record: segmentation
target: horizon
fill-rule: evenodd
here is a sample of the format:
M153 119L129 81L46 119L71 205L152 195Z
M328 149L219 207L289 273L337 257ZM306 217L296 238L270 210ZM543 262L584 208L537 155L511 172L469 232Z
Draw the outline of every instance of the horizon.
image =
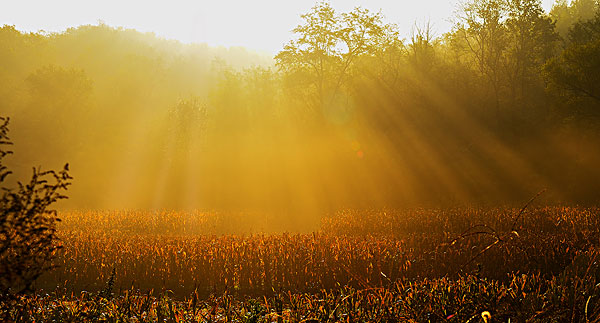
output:
M292 29L302 22L300 14L307 11L318 2L310 0L296 1L292 3L284 3L272 0L263 0L251 3L234 1L215 3L182 0L169 4L154 1L144 2L138 0L130 1L124 4L115 0L88 4L72 0L63 0L51 3L35 0L0 4L0 25L13 25L18 30L24 32L63 32L69 28L102 23L115 28L133 29L145 33L152 33L161 38L178 41L185 44L201 43L213 47L242 47L261 54L272 56L277 54L292 37ZM348 11L355 7L362 7L374 12L382 11L386 22L397 24L402 38L408 38L415 25L419 26L430 22L436 38L451 30L450 20L459 2L454 0L435 5L436 0L428 0L417 3L405 4L401 2L393 3L381 0L367 2L356 0L335 0L330 2L333 8L338 12ZM544 11L549 12L555 0L542 0ZM31 14L31 7L39 8L35 14ZM240 6L240 10L229 11L229 8ZM244 26L244 32L240 32L240 26ZM222 14L206 14L216 12Z

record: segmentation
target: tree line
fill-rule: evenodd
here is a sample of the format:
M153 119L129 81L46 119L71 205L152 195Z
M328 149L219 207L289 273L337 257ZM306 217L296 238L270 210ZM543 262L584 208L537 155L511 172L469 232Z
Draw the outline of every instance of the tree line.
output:
M208 208L295 210L311 214L342 207L368 207L518 202L544 187L551 192L547 199L559 203L597 203L600 192L599 116L600 112L600 4L594 0L558 1L547 14L538 0L469 0L456 9L451 32L435 36L430 24L416 25L408 39L381 13L359 8L338 14L328 2L320 2L302 16L304 22L294 29L290 42L274 57L274 62L242 49L216 49L201 45L185 45L129 30L100 25L75 27L62 33L23 33L8 25L0 29L0 111L13 119L13 139L20 151L12 161L14 168L38 164L54 167L69 159L75 179L70 202L73 207Z

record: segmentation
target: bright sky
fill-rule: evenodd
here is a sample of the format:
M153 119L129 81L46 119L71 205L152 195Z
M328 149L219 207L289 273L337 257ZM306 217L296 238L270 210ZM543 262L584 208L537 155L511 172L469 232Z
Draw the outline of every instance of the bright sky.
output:
M120 26L146 32L154 32L160 36L185 42L205 42L211 45L240 46L272 54L277 53L291 37L290 31L301 22L299 15L308 11L315 4L315 0L125 0L0 0L0 25L15 25L17 29L24 31L62 31L69 27L74 27L85 24L97 24L100 20L111 26ZM451 25L448 21L456 7L458 0L331 0L332 6L338 11L349 11L357 5L375 11L381 10L389 22L398 24L405 36L409 35L412 26L416 23L422 24L428 20L432 22L434 30L438 36L449 30ZM547 12L555 0L542 0L544 8Z

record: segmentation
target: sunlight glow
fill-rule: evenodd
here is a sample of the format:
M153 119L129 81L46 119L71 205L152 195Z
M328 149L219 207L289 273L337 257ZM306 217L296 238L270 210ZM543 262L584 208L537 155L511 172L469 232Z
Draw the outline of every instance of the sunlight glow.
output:
M75 181L67 207L92 209L203 210L271 215L295 228L311 229L322 215L345 209L365 209L468 205L475 203L513 203L547 187L555 201L589 201L595 199L600 153L593 149L597 140L592 130L578 129L574 113L555 97L566 95L548 85L571 80L550 74L549 64L562 53L558 29L535 1L523 2L530 6L495 6L490 2L470 2L480 10L474 20L468 21L466 6L461 15L453 14L454 3L371 1L361 10L357 1L310 2L201 2L179 1L172 4L131 2L84 6L78 2L40 3L40 11L57 15L26 16L25 2L0 5L0 20L18 25L0 28L0 68L0 115L11 116L17 158L11 165L20 176L28 171L27 165L55 165L69 161ZM182 43L132 29L116 27L121 25L179 40L222 45L239 45L275 54L262 56L245 49ZM563 10L562 27L589 11L584 5L572 10L564 3L552 12ZM418 25L409 39L398 32L410 32L415 17L429 16L433 30ZM53 33L22 33L17 28L59 30L69 27L68 31ZM593 98L575 97L578 109L595 106ZM459 22L442 38L438 28L448 31L451 16ZM106 23L71 27L99 18ZM480 20L503 16L481 28Z
M178 40L187 43L206 43L212 46L242 46L246 48L271 54L277 53L289 39L290 31L301 22L299 13L306 12L316 3L312 0L287 1L267 0L248 1L240 0L212 1L208 0L147 1L139 0L116 0L94 1L62 0L54 1L34 0L0 1L0 24L14 25L20 30L36 32L42 30L49 32L63 31L68 28L88 24L96 24L100 21L112 26L120 26L146 32L152 32L162 37ZM438 36L450 30L451 24L450 19L457 4L456 0L445 1L439 0L405 1L376 0L370 1L347 0L332 0L332 6L339 11L348 11L358 6L363 7L375 12L381 10L389 22L397 23L405 38L409 36L415 23L421 25L429 21L433 24L433 29ZM547 12L552 6L553 0L543 0L544 8Z

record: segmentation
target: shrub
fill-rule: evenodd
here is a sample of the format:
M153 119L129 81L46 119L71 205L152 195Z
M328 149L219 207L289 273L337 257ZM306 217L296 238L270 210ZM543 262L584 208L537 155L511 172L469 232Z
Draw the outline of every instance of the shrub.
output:
M1 189L0 198L0 301L5 301L17 294L23 293L31 290L33 282L43 273L51 268L51 261L61 247L56 235L56 222L59 221L56 211L48 208L55 202L67 197L61 193L66 190L71 183L72 178L68 172L68 164L60 171L43 171L39 168L34 168L32 178L25 184L18 182L16 188L11 189L4 187L5 179L12 173L3 163L4 158L13 152L5 148L12 144L8 136L8 118L0 117L0 185Z

